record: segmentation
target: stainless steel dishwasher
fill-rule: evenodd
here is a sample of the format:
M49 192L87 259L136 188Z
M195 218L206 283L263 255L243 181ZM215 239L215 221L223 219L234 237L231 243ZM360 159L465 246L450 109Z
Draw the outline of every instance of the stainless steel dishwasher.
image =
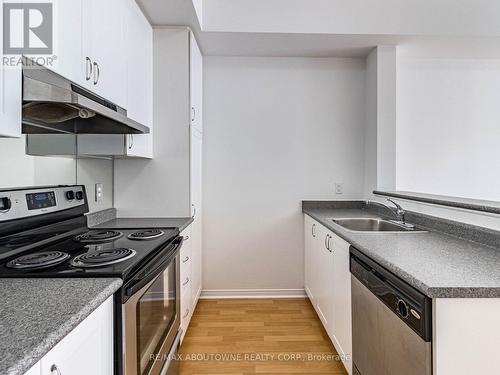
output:
M351 268L353 352L353 369L354 375L432 375L432 370L432 303L431 299L421 293L396 276L351 246L350 270Z

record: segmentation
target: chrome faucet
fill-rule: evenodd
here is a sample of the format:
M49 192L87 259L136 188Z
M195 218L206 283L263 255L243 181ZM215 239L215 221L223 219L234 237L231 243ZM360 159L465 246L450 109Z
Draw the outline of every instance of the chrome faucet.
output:
M384 208L388 210L394 215L396 216L396 221L401 224L410 226L405 222L405 215L406 211L397 203L393 200L389 198L387 200L392 203L395 207L395 210L392 208L382 203L375 201L369 201L366 203L370 204L377 205Z
M389 198L387 200L392 203L396 207L396 211L395 213L397 217L397 221L399 221L404 224L405 224L405 215L406 211L397 203L393 200Z

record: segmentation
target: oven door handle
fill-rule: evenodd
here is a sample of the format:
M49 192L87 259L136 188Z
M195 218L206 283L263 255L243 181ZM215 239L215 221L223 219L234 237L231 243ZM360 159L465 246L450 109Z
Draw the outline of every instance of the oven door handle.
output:
M141 273L140 275L135 277L131 279L127 286L125 290L127 298L131 296L141 289L147 284L155 278L165 269L167 265L171 263L174 258L170 258L160 263L155 267L151 270L150 270L145 274ZM174 242L167 247L167 250L162 251L161 254L168 253L176 252L178 248L180 248L183 242L184 238L179 236Z
M163 365L160 371L160 375L166 375L169 368L172 362L172 361L176 360L175 355L178 350L181 336L182 336L183 331L180 327L169 352L167 356L167 360Z

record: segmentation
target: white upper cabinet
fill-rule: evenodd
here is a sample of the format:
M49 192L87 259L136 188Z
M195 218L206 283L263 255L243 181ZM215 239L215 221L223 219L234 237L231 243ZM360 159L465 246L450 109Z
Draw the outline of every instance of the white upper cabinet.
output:
M126 108L127 103L126 56L126 47L123 30L127 27L123 24L123 13L130 4L122 0L85 0L83 11L83 48L86 67L84 72L89 74L84 78L88 80L88 86L92 91L122 107Z
M203 118L203 92L202 88L203 84L203 58L197 43L192 32L190 34L190 83L191 117L190 121L192 126L199 131L203 132L202 120Z
M153 154L153 123L152 119L153 107L153 32L151 26L134 0L124 0L125 5L123 17L125 26L124 31L125 40L127 45L126 51L127 69L127 116L149 127L151 133L143 135L131 135L127 137L127 155L148 158L152 158Z
M22 96L21 91L21 69L19 68L4 66L3 61L3 36L3 27L0 27L0 56L1 60L0 67L0 137L21 137L21 100ZM0 20L3 20L3 7L0 7Z
M52 66L46 66L50 69L78 84L82 86L88 86L88 81L85 77L85 58L83 55L83 15L84 0L54 0L53 6L54 18L54 36L53 40L55 60Z
M108 135L83 134L78 137L79 152L80 156L106 156L152 158L153 154L153 37L152 27L134 0L54 0L54 52L57 58L52 70L127 110L127 116L150 128L150 134ZM17 97L11 96L8 100L17 102L9 107L10 111L6 116L18 118L7 123L15 123L18 128L8 132L12 135L21 132L21 77L8 84L7 89L13 92L19 90ZM32 136L30 146L36 146L37 138ZM59 155L67 155L59 147ZM0 134L4 134L2 126L0 124ZM16 108L18 112L14 112L11 108ZM67 145L61 145L65 150Z
M124 16L132 5L130 1L112 0L101 1L97 0L54 0L54 53L56 57L53 67L46 66L63 76L120 106L126 108L127 102L127 65L126 54L129 48L124 37Z

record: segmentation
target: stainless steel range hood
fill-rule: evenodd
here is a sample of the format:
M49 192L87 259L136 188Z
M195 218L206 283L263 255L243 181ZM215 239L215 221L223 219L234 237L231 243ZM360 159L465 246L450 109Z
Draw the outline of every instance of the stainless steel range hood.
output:
M23 133L30 134L64 133L77 134L142 134L149 133L149 128L127 117L126 110L57 74L46 68L35 64L32 60L23 57L23 98L22 113Z

